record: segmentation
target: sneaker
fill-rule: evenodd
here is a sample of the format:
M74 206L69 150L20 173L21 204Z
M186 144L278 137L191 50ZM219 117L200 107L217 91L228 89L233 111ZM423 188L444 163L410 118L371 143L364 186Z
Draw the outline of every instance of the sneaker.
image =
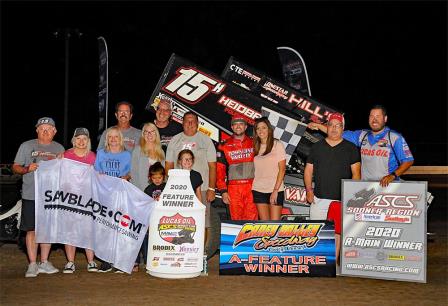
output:
M116 268L114 268L114 273L116 273L120 274L125 273L123 271Z
M28 268L25 274L25 277L35 277L39 274L38 265L34 262L35 263L30 263L28 266Z
M100 268L99 267L98 272L103 273L109 272L112 271L112 266L111 264L106 262L102 262Z
M48 262L41 262L38 267L39 274L40 273L53 274L59 272L59 270L52 265L51 262L47 261Z
M67 262L67 263L64 268L63 273L67 274L71 274L75 272L75 264L72 262Z
M98 267L96 263L97 262L91 261L93 262L89 262L87 266L87 271L90 272L96 272L98 271Z

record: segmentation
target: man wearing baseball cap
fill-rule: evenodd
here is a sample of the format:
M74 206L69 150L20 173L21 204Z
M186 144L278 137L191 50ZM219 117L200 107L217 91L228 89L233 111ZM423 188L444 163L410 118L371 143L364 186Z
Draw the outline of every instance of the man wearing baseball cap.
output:
M231 125L233 135L218 146L217 155L217 180L216 184L218 189L222 195L222 201L229 206L231 218L233 220L258 220L258 212L256 206L253 201L252 190L252 184L254 176L254 152L252 139L245 134L247 127L247 120L242 114L236 114L232 116Z
M34 277L41 273L53 274L59 272L48 260L51 244L41 243L40 246L41 261L39 266L36 261L37 259L38 245L35 239L35 197L34 172L39 166L40 162L56 158L58 154L64 152L63 146L52 140L57 132L54 120L49 117L43 117L38 120L36 125L37 139L27 141L21 144L15 158L12 169L17 174L23 175L22 196L22 208L20 229L26 232L26 244L29 263L25 277Z
M306 194L307 202L310 203L310 220L326 220L329 208L331 203L337 201L340 206L341 196L341 179L354 179L359 180L361 177L361 170L360 155L358 150L355 145L342 138L345 123L343 115L339 113L334 113L329 116L327 126L327 137L316 143L312 147L306 163L304 174L304 181L306 189ZM329 216L335 223L336 251L336 258L338 263L339 258L340 238L340 215L338 216ZM314 179L314 189L312 185Z
M388 118L386 108L378 104L371 107L369 115L369 122L370 130L365 129L352 131L344 131L343 138L351 142L361 150L361 158L362 162L361 171L361 175L363 180L379 181L380 185L384 187L389 185L392 181L396 181L414 164L414 158L406 141L402 135L386 126ZM327 126L316 123L309 123L308 128L315 130L320 130L327 133Z

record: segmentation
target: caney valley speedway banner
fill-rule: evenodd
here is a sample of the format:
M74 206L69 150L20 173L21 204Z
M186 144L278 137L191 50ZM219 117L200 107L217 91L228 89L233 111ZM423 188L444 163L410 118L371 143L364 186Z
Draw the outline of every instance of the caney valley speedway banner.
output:
M426 216L426 198L427 182L408 182L392 183L386 188L380 187L378 182L370 182L343 180L342 190L343 212L342 211L343 221L341 247L341 275L408 281L426 282L426 269L427 247L426 235L427 231Z
M275 222L259 221L248 222L244 221L225 221L221 225L220 266L220 275L251 275L274 276L295 276L299 277L314 276L320 276L335 277L335 251L334 228L333 224L322 221L307 221L298 223L290 221Z

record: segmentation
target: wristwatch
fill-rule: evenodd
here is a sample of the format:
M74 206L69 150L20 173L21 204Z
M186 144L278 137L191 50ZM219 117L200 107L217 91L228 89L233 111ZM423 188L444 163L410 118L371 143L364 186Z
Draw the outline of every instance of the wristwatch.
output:
M398 176L395 171L390 174L393 175L395 179L399 177Z

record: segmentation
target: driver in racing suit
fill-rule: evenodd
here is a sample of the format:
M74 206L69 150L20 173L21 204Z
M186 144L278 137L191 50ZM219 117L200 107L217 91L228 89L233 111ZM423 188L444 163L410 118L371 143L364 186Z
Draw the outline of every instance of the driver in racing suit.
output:
M256 206L253 201L252 190L252 184L254 176L254 167L253 162L254 156L253 143L252 139L245 134L247 127L247 123L245 119L242 115L237 114L232 117L231 126L233 133L232 137L224 141L218 146L217 155L217 180L216 184L217 188L222 194L222 201L229 206L231 218L233 220L258 220L258 212Z

